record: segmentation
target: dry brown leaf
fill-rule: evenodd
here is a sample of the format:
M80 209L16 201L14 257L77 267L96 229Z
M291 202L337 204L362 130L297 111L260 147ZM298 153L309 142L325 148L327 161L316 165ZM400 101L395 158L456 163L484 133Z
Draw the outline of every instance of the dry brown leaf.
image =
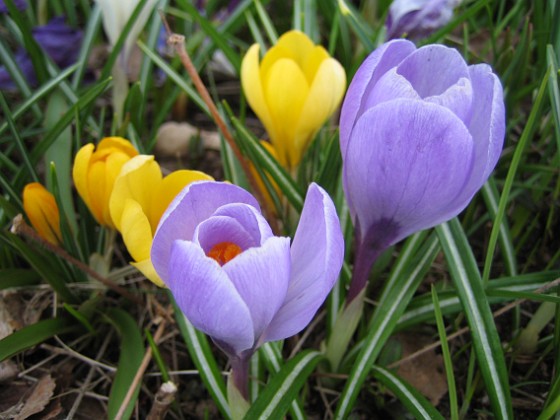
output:
M179 158L184 157L188 154L189 145L193 137L199 136L202 142L202 148L207 149L220 150L220 139L218 133L200 129L186 122L180 123L171 121L162 124L157 133L157 140L155 146L154 151L157 156L162 158L169 157Z
M441 399L448 391L442 356L434 351L430 351L423 354L411 360L400 365L397 373L401 378L409 383L430 400L433 405L437 406ZM419 350L432 343L430 338L420 334L410 333L397 334L396 338L402 346L402 356L403 358Z
M51 398L52 397L56 386L55 382L49 374L39 379L31 393L24 403L24 405L15 419L16 420L22 420L26 419L32 415L42 412L49 403Z

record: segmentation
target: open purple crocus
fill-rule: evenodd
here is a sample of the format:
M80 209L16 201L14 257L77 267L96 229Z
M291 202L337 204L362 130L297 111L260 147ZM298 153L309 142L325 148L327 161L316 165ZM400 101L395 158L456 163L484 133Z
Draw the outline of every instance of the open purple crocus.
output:
M417 49L411 41L395 40L384 44L372 53L359 68L350 85L342 107L340 123L340 141L343 160L343 179L345 192L356 232L356 254L353 278L347 301L351 301L365 286L371 266L379 254L388 247L415 232L447 221L460 213L489 177L497 162L502 150L505 131L505 114L502 87L498 78L487 64L468 65L456 50L440 45L430 45Z
M171 291L178 305L193 325L210 336L229 357L232 364L233 379L240 392L246 397L246 365L253 352L264 342L283 339L300 332L310 321L332 288L337 278L343 261L344 243L336 210L329 196L315 183L309 187L301 217L292 245L289 238L274 236L255 199L245 190L232 184L215 182L197 182L189 185L175 198L162 217L152 244L151 257L156 271Z

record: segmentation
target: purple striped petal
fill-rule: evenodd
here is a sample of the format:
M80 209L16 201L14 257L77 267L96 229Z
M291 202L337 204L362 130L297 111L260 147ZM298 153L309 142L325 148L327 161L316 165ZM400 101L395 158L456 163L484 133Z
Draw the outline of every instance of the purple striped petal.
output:
M338 217L333 202L325 191L315 184L311 184L308 190L300 220L291 249L291 259L292 263L291 280L285 301L266 331L263 341L270 341L282 339L296 334L308 325L312 318L324 301L337 280L343 262L344 250L344 242Z

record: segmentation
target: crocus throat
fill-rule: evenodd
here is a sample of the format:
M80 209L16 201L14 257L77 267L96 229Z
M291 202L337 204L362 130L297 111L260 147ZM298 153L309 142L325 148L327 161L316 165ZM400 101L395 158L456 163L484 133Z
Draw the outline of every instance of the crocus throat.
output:
M230 261L242 252L242 249L237 245L233 243L229 242L221 242L213 246L208 252L207 256L215 260L222 266Z

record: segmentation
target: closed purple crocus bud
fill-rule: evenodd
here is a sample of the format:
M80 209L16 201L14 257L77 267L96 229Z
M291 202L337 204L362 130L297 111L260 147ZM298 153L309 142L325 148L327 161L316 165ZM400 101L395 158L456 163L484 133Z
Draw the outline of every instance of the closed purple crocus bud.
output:
M462 0L394 0L390 6L386 21L387 39L392 39L404 36L414 40L425 38L448 23L453 18L453 10Z
M315 183L309 187L301 217L293 242L290 247L290 238L274 236L268 224L260 212L258 204L251 194L236 185L216 182L194 182L184 189L170 205L162 217L152 244L151 257L156 271L169 288L186 317L195 327L209 335L230 358L237 387L246 398L246 364L253 352L263 343L286 338L300 332L310 321L332 288L337 278L343 261L344 245L338 217L332 199Z
M340 141L343 160L343 178L344 188L356 232L357 247L354 274L347 302L351 301L365 286L371 266L380 252L411 234L447 221L460 213L486 181L498 161L503 145L505 130L505 113L502 87L498 78L487 64L468 65L456 50L440 45L428 45L418 49L411 41L395 40L384 44L372 53L359 68L350 85L341 110L340 127Z
M32 29L32 33L35 40L52 60L62 69L67 67L76 62L79 53L83 35L82 31L74 29L65 24L65 18L62 16L51 19L46 25L36 27ZM19 49L16 53L15 60L29 84L33 86L37 84L37 80L31 59L24 49ZM0 89L14 88L14 84L5 68L1 66L0 71Z

